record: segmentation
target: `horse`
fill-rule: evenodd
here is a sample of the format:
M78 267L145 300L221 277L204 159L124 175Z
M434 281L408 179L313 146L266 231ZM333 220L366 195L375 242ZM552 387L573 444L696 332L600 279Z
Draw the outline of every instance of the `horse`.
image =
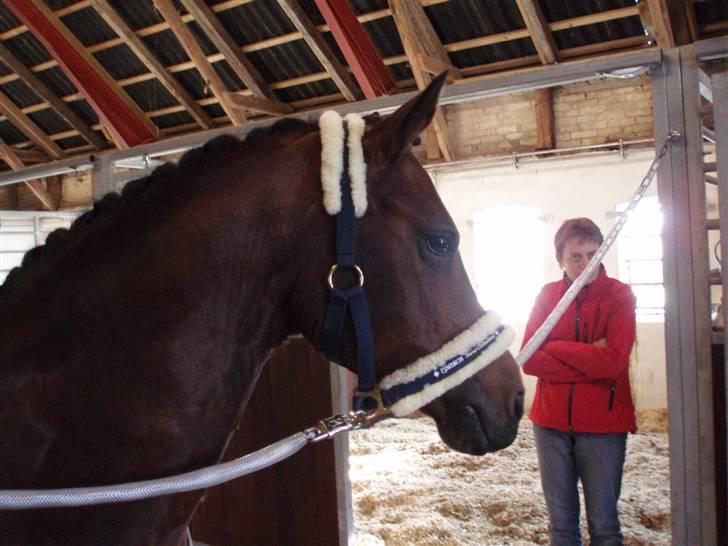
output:
M330 290L325 279L334 258L335 220L322 206L320 133L316 124L286 117L268 128L251 132L244 140L224 135L185 153L178 163L159 166L150 176L128 183L119 194L106 194L66 230L57 230L40 246L27 253L21 266L10 272L0 292L0 489L45 489L122 483L174 475L219 462L271 350L298 334L318 345ZM367 211L358 221L357 264L365 274L378 380L437 350L484 315L458 254L458 233L429 176L412 154L411 146L432 119L445 78L441 77L390 115L368 120L361 142L366 168ZM0 511L0 545L135 545L180 546L185 543L187 527L204 492L193 492L131 502L87 507ZM515 439L523 408L521 373L507 350L488 366L426 404L422 411L434 419L444 442L457 451L480 455L506 447ZM338 363L357 373L357 345L351 320L344 325Z

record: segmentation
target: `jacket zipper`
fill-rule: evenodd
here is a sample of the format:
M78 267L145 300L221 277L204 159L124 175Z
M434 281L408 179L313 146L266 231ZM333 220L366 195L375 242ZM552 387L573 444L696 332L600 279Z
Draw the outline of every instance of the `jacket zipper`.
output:
M615 394L616 387L614 381L610 386L610 393L608 409L610 411L612 411Z
M568 405L568 421L569 431L573 430L573 400L575 383L571 383L569 392ZM581 307L581 303L577 299L576 304L576 315L575 336L575 340L579 341L581 337L581 327L580 329L581 321L580 311ZM585 328L586 330L586 323Z

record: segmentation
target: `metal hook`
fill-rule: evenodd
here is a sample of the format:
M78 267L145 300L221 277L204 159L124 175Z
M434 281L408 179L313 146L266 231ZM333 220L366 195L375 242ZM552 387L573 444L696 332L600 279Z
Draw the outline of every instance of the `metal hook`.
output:
M514 151L512 154L512 160L513 158L512 164L515 169L518 169L519 167L519 158L517 152Z

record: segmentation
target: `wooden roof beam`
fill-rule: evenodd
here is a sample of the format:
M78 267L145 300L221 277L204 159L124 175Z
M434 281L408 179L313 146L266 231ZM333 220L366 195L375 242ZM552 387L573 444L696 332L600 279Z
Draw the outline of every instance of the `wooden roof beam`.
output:
M688 6L684 0L641 0L638 5L639 13L644 28L655 40L660 48L669 48L690 43L699 32L697 28L691 28L691 15L694 24L694 14L692 5Z
M276 101L278 100L274 92L249 59L245 56L240 47L229 34L211 8L202 0L182 0L182 3L225 58L235 73L255 97Z
M158 132L157 128L96 60L68 30L62 23L56 14L48 8L42 0L7 0L4 5L31 30L35 36L55 59L64 72L79 90L98 115L110 132L118 147L129 147L156 139Z
M170 93L188 112L202 128L207 129L214 127L211 117L195 101L189 94L149 50L139 37L131 29L123 19L115 10L108 0L90 0L90 4L118 35L131 50Z
M366 98L370 99L378 96L396 93L398 89L390 73L362 24L358 19L351 6L346 0L315 0L316 5L330 28L335 40L338 45Z
M44 209L52 211L58 209L58 202L50 194L39 180L27 180L22 183L27 187L40 203ZM18 156L17 151L12 148L0 138L0 158L13 170L21 170L26 166L25 162Z
M227 90L222 80L207 59L201 47L182 19L176 8L171 0L153 0L156 8L167 22L175 35L219 102L223 109L234 125L239 125L245 123L247 119L242 112L227 99Z
M447 54L421 5L402 0L389 0L389 4L418 88L423 89L429 84L432 79L431 69L438 63L450 70L451 64ZM426 155L428 159L435 159L439 157L438 148L446 162L454 159L454 150L450 142L448 127L442 109L438 107L430 127L425 134Z
M72 127L82 136L97 149L101 149L106 147L106 142L102 139L74 112L58 97L29 69L12 54L4 45L0 44L0 60L18 75L40 98L44 100Z
M4 93L0 92L0 110L16 128L22 132L53 159L62 159L65 155L61 148L8 98Z
M538 0L516 0L517 4L542 64L556 64L559 60L559 53L547 21L546 20Z
M256 113L262 113L277 116L285 115L293 113L294 109L291 105L278 101L273 101L263 98L235 93L227 92L227 99L236 107Z
M346 69L338 60L336 56L325 41L316 27L300 5L298 0L277 0L281 8L301 34L304 39L325 70L348 101L356 101L361 99L362 95Z

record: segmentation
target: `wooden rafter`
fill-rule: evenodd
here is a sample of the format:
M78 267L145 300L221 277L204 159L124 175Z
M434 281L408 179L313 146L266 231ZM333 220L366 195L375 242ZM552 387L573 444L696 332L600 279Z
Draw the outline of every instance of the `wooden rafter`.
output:
M423 61L428 58L434 63L439 63L449 68L451 64L448 56L421 5L412 3L405 0L389 0L389 5L393 15L418 88L423 89L432 81L432 74ZM431 127L426 134L426 151L428 159L434 159L438 157L437 151L438 147L445 161L451 161L454 157L453 148L450 142L446 120L441 108L437 108ZM451 74L460 72L455 70Z
M363 26L356 16L351 5L345 0L315 0L316 5L331 29L332 34L365 96L368 99L397 92L397 87L388 69Z
M677 43L674 35L667 3L667 0L641 0L638 5L640 17L644 28L655 40L658 46L662 48L670 48L675 47Z
M34 35L44 46L94 109L111 134L116 144L121 147L133 146L156 138L158 134L157 128L146 116L143 112L106 71L98 61L84 49L79 40L71 34L55 13L47 7L42 0L6 0L5 5L27 26L32 29Z
M698 41L700 38L700 31L697 22L694 6L693 0L683 0L686 19L686 23L690 38L691 41Z
M253 112L267 114L276 116L289 114L294 112L294 108L290 105L279 101L273 101L263 98L228 92L227 95L228 100L236 107Z
M182 20L172 0L154 0L154 5L166 21L209 87L212 92L233 124L238 125L245 123L247 119L241 111L233 106L227 98L227 90L222 80L207 59L200 45Z
M534 91L535 99L534 103L535 109L537 136L536 134L536 150L549 150L554 148L555 140L555 133L554 129L555 125L552 97L552 92L550 88L545 88Z
M255 97L266 99L279 102L273 91L265 80L229 34L211 8L202 0L182 0L182 3L203 30L223 55L235 73Z
M297 0L277 0L279 5L297 29L325 70L348 101L355 101L361 99L362 95L346 69L338 60L333 52L321 35L319 31L305 12Z
M627 51L643 48L648 36L633 36L627 38L623 38L560 50L561 56L564 60L603 54L615 51ZM478 65L460 69L462 76L472 81L489 77L498 72L533 69L541 63L537 55L530 55L482 65ZM335 104L344 99L340 93L296 101L289 103L297 110L318 107L324 104ZM272 84L275 89L282 89L290 86L319 81L329 78L328 72L321 72ZM187 124L163 129L160 132L166 136L195 130L197 124ZM182 106L171 106L148 112L149 117L166 115L184 111ZM75 136L77 132L70 130L49 135L52 140L58 140ZM23 113L27 114L47 108L47 105L37 104L22 109ZM397 85L402 89L409 89L416 85L413 80L400 80ZM395 56L384 59L386 63L405 62L407 56ZM217 104L215 96L199 100L200 105ZM135 77L120 81L120 85L130 85L138 81ZM81 98L74 94L61 98L67 103ZM89 150L82 146L67 150L78 154ZM218 123L227 123L227 118L213 120ZM99 125L92 128L100 130ZM4 117L0 116L0 122Z
M4 93L0 92L0 110L13 124L18 129L31 139L34 143L47 153L50 158L55 159L63 158L65 154L57 144L11 101Z
M542 64L553 64L559 62L559 53L547 21L546 20L538 0L516 0L517 4L530 35L538 54Z
M101 16L140 60L170 93L188 112L202 128L208 129L213 127L213 122L207 113L195 101L189 94L165 68L115 10L108 0L90 0L91 4Z
M7 49L4 45L0 44L0 60L15 72L38 96L44 100L83 137L97 149L101 149L105 147L106 143L74 112L59 98L37 77Z
M46 210L58 210L58 202L50 194L39 180L31 180L22 182L31 192ZM18 170L23 169L26 165L24 161L19 157L16 151L0 139L0 158L13 170Z

